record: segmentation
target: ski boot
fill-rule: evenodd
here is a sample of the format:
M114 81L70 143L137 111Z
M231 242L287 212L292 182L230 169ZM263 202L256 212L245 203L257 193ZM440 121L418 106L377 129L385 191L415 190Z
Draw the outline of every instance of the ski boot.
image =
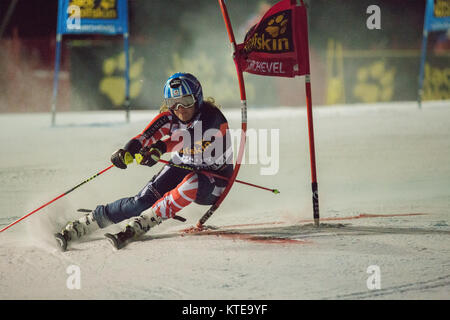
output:
M130 242L137 239L148 231L153 227L160 224L162 222L162 218L156 215L152 209L148 211L143 213L139 216L135 218L126 226L124 230L116 234L105 233L105 236L109 241L114 248L118 250L123 248Z
M100 228L93 216L93 212L91 210L82 209L78 210L84 212L89 212L79 219L68 223L64 229L60 232L55 234L55 238L62 252L66 251L69 240L70 241L79 239L84 236L93 232Z

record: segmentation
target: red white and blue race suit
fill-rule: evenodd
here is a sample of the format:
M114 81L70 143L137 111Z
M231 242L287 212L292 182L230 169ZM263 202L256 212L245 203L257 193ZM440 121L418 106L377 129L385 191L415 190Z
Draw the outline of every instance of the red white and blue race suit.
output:
M211 205L215 203L225 188L228 181L204 174L198 171L210 171L228 178L232 175L233 169L232 159L233 155L227 120L219 109L208 103L203 103L189 123L185 123L180 120L170 111L160 113L149 124L142 133L133 138L125 145L124 149L134 156L142 148L156 143L166 151L174 153L170 162L195 169L191 171L166 164L147 184L138 194L132 197L123 198L108 204L97 206L93 213L95 219L101 228L137 216L151 207L157 215L164 219L172 218L183 208L193 202L203 205Z

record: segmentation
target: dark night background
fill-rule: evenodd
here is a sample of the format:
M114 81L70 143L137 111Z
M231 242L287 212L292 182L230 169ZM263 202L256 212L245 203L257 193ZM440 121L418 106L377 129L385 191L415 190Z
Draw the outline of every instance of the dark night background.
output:
M383 72L395 71L395 86L393 94L386 93L390 101L415 100L425 6L425 1L385 0L309 0L309 30L313 96L313 103L320 105L327 104L326 94L337 66L334 64L330 76L327 57L330 47L330 42L341 45L344 51L343 60L345 75L341 75L340 82L346 81L345 100L335 99L339 103L367 102L352 89L363 69L380 66ZM162 99L161 92L164 81L171 72L183 68L192 68L204 85L205 94L215 96L223 106L239 106L239 93L225 27L217 1L207 0L184 1L180 0L164 1L129 0L130 45L136 72L133 79L137 94L133 97L132 108L157 108ZM53 75L57 9L57 0L18 0L0 39L0 66L4 72L0 76L0 111L6 112L31 111L48 111L50 106ZM105 109L119 108L108 95L99 91L99 83L108 76L121 77L120 67L107 73L105 61L113 58L117 63L124 44L121 36L87 35L64 36L58 105L60 110ZM249 105L304 105L303 79L262 78L246 74ZM227 4L237 40L241 42L249 25L263 3L272 5L278 1L262 1L258 0L236 1L229 0ZM444 33L431 33L429 40L429 60L437 68L448 67L448 40ZM374 3L381 8L381 30L369 30L366 26L367 15L366 8ZM11 0L0 0L0 22L4 21Z

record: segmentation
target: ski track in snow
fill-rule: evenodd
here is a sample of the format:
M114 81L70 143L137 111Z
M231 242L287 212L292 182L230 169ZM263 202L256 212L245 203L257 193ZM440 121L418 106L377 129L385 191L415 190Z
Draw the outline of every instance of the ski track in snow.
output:
M444 288L450 286L450 274L443 276L437 278L424 281L420 281L407 284L403 285L396 286L369 291L357 292L345 295L338 295L331 298L332 299L369 299L380 298L386 296L397 294L401 294L408 293L416 291L424 291L437 288Z
M182 214L189 222L167 221L141 239L118 251L112 250L102 234L121 230L126 222L100 230L83 241L71 244L64 254L57 250L52 235L68 221L78 217L77 208L92 208L124 196L134 195L151 178L156 170L137 166L124 170L112 170L0 234L0 299L412 299L450 299L450 194L450 108L447 102L425 102L421 111L412 103L342 106L316 108L314 112L321 220L320 229L313 227L306 117L305 109L280 108L276 111L249 109L249 127L259 129L280 128L280 160L278 173L273 176L260 175L261 165L243 164L238 179L280 189L281 195L269 195L263 191L236 184L220 208L206 224L218 227L196 234L180 234L180 230L195 224L208 207L193 204ZM155 112L132 112L130 124L122 123L123 112L59 113L56 128L49 128L49 114L0 115L0 127L11 135L0 135L1 148L9 153L0 166L0 227L5 226L86 179L107 166L110 154L138 132L153 118ZM369 290L366 285L367 267L378 264L381 272L381 289ZM81 273L81 289L67 289L67 266L79 266ZM232 128L240 128L240 110L225 111Z

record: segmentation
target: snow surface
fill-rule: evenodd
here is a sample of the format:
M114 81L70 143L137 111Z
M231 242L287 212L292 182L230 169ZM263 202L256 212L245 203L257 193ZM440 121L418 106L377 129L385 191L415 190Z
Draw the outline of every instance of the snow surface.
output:
M238 179L281 190L279 195L235 183L228 197L206 224L223 227L222 233L212 232L197 236L179 236L176 231L195 224L208 207L192 204L183 213L188 222L167 221L151 231L145 238L119 251L113 251L103 236L104 232L119 231L126 222L96 232L88 240L73 244L65 254L57 251L52 235L68 221L80 217L77 208L91 208L138 192L159 169L133 166L126 170L112 169L9 229L0 234L0 299L450 299L450 101L424 103L422 110L412 103L317 107L314 112L320 209L322 226L318 229L311 225L312 210L309 155L305 108L249 109L248 126L253 129L279 129L279 171L274 175L260 175L260 169L268 164L243 164ZM110 154L143 129L156 112L132 111L130 123L126 124L124 112L111 112L62 113L57 115L57 127L50 127L50 114L1 114L0 118L2 159L0 165L0 227L4 227L108 166ZM367 288L368 267L373 265L380 267L381 289L371 290ZM81 289L69 289L67 268L72 265L80 267ZM232 128L240 128L240 110L224 110Z

